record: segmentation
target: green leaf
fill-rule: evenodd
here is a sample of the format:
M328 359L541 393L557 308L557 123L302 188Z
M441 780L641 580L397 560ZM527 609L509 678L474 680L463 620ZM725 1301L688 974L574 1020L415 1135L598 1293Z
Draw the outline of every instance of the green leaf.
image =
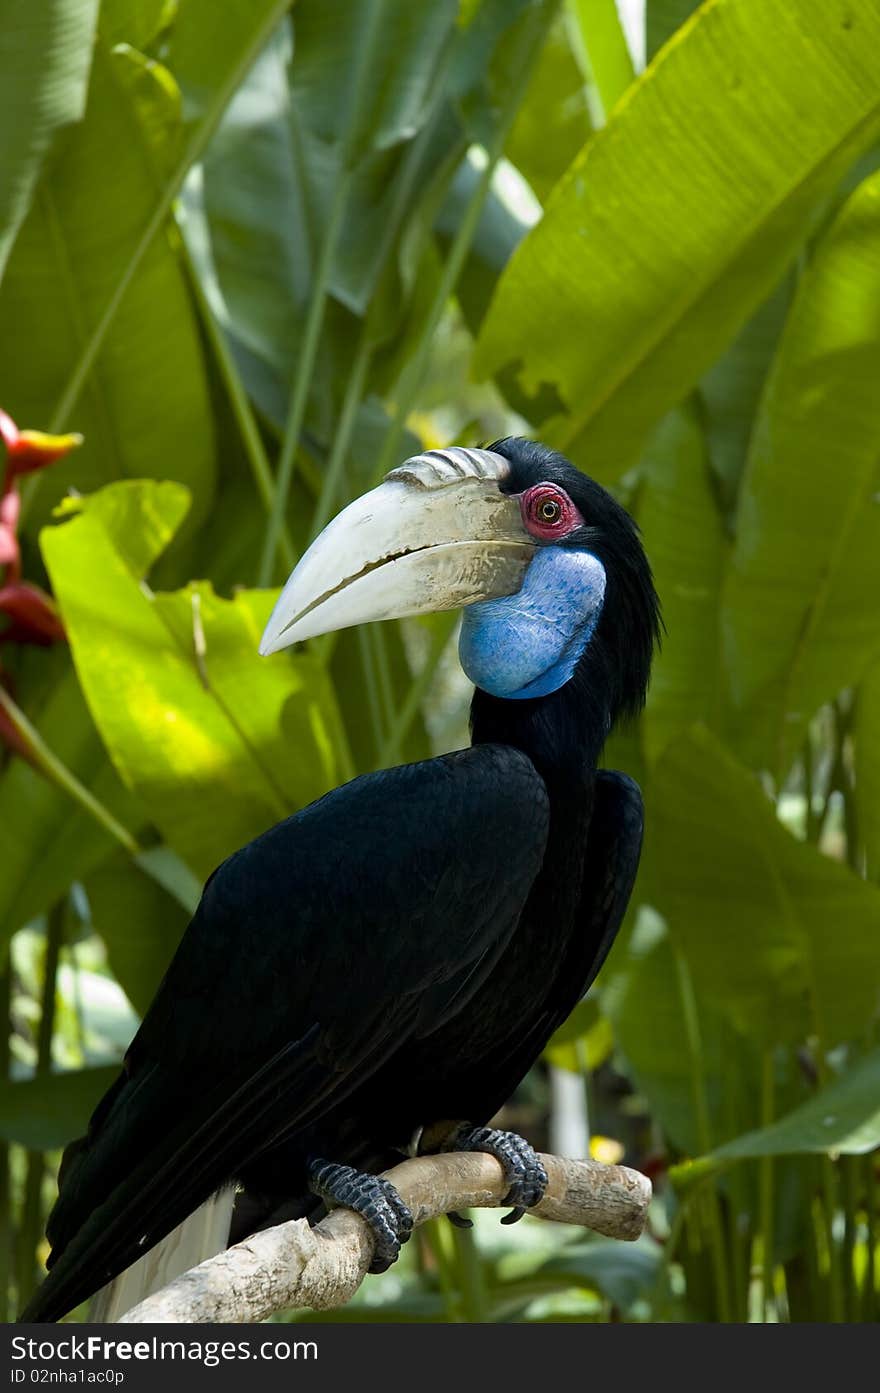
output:
M118 1066L107 1066L53 1074L25 1081L0 1083L0 1137L31 1149L44 1151L63 1147L74 1137L84 1133L91 1114L100 1099L118 1076Z
M180 513L180 488L143 482L115 485L81 504L80 514L40 535L43 553L65 621L83 691L115 766L175 851L203 878L225 856L273 823L340 782L337 753L342 737L332 691L321 667L310 658L285 655L279 663L258 658L258 640L275 599L274 592L241 591L231 601L218 598L206 581L169 594L147 592L121 555L118 528L126 520L126 537L135 512L161 536L174 527ZM115 495L126 490L130 496L120 503Z
M177 15L179 0L102 0L100 16L100 33L109 44L123 43L130 44L139 49L144 49L154 41L160 33L170 25ZM190 8L190 0L184 0L185 5Z
M519 358L525 390L551 382L569 409L542 432L600 478L614 478L635 461L652 425L685 394L770 290L806 234L806 217L873 137L880 115L880 93L871 56L880 41L880 14L872 0L830 0L818 10L811 0L719 0L705 8L635 84L606 127L595 135L554 192L541 223L525 238L503 274L477 346L477 369L486 375Z
M649 62L657 52L686 21L699 6L700 0L646 0L645 7L646 42L646 54Z
M821 243L802 281L783 333L755 426L737 514L737 539L725 592L724 615L738 732L751 760L765 759L779 777L785 773L815 710L845 687L856 683L880 648L880 612L876 602L880 532L878 447L880 414L880 175L874 175L856 190Z
M295 129L291 118L288 73L293 50L290 28L286 23L275 32L233 97L210 146L203 168L203 204L209 219L212 268L217 276L224 320L233 330L236 348L244 348L248 356L239 359L245 381L250 385L249 356L269 367L286 390L292 376L313 269L311 243Z
M132 254L156 198L158 174L147 130L142 126L129 84L122 80L120 61L99 43L96 48L86 118L66 142L63 155L47 164L32 210L16 242L0 295L0 318L19 327L16 335L0 335L0 378L4 385L4 404L22 424L41 426L72 372ZM213 422L199 336L182 271L166 235L155 238L121 306L75 414L75 424L85 436L85 445L52 469L34 477L38 495L37 522L45 520L53 503L72 487L85 492L110 479L161 472L190 486L196 497L193 527L210 504L214 474Z
M654 660L648 707L642 722L643 744L648 759L656 759L673 737L698 720L713 726L719 717L720 683L719 599L727 543L712 485L703 430L694 404L671 413L660 426L646 452L638 515L662 607L666 630L661 651Z
M817 1094L771 1125L737 1138L714 1151L713 1156L720 1160L805 1153L863 1154L880 1146L880 1049L876 1049L849 1066L840 1077L820 1090Z
M569 16L575 35L575 43L580 52L586 78L592 94L593 122L600 127L634 79L634 68L615 0L569 0Z
M64 794L21 759L11 761L0 776L0 826L3 830L2 874L0 878L0 943L28 921L51 906L75 879L86 874L115 850L114 838ZM112 813L130 827L137 828L144 818L131 794L119 783L84 703L68 655L60 649L52 664L53 677L48 690L29 701L30 714L50 748Z
M117 857L94 872L85 883L93 925L106 944L110 966L129 999L141 1015L145 1013L180 941L190 916L156 881L132 863Z
M82 118L99 0L0 0L0 279L17 232L27 212L42 162L56 131Z
M627 1312L638 1299L648 1296L660 1275L663 1249L649 1239L627 1244L616 1241L598 1239L566 1246L542 1264L533 1275L535 1279L570 1279L572 1285L585 1285L599 1291L616 1306Z
M168 69L127 44L120 44L114 48L112 56L117 77L126 89L137 115L157 183L172 175L180 156L182 141L182 111L180 90Z
M776 289L760 307L700 382L699 395L711 466L718 480L720 500L727 516L732 516L736 505L741 478L745 468L754 421L764 386L792 299L795 276L787 275Z
M272 32L283 21L292 0L224 0L222 25L217 24L216 0L185 0L180 6L172 29L168 50L168 65L184 91L186 120L190 129L201 125L211 130Z
M598 1002L591 997L582 1000L576 1005L566 1020L554 1033L551 1039L551 1045L563 1045L572 1043L585 1034L599 1022L600 1016Z
M145 873L168 893L190 916L194 913L201 895L201 884L187 865L167 846L161 845L146 849L135 858L135 862Z
M597 1001L590 997L579 1002L564 1023L554 1033L543 1053L543 1057L554 1066L576 1074L597 1069L613 1051L614 1039L610 1021L600 1014Z
M413 143L433 114L433 92L454 24L455 6L448 3L419 7L402 0L383 4L381 39L369 81L382 100L367 102L349 129L347 103L339 98L351 83L362 34L370 27L375 8L371 0L357 4L304 5L295 14L295 63L289 26L279 27L235 95L208 152L203 171L203 202L210 229L212 260L243 378L264 411L275 395L282 397L281 418L297 366L314 274L327 234L336 193L345 181L345 217L327 285L338 304L327 324L314 394L327 416L327 391L341 393L347 379L356 333L350 315L364 319L383 271L393 286L391 330L399 323L402 295L394 251L407 214L429 203L437 169L463 149L463 135L448 118L412 168Z
M614 1034L609 1020L601 1016L595 1024L577 1039L562 1044L553 1039L545 1048L543 1056L550 1065L580 1075L598 1069L610 1056L614 1047Z
M564 23L558 20L550 29L537 60L505 148L507 156L526 179L540 201L545 202L551 190L590 136L592 129L583 75L573 54L568 31ZM548 129L552 129L553 139L547 140Z
M647 819L649 856L648 894L667 920L671 938L684 949L698 997L712 1002L743 1033L758 1042L783 1041L797 1043L813 1033L826 1049L865 1030L877 1008L877 945L880 928L880 892L806 843L797 842L781 825L758 783L708 732L698 728L673 743L656 767Z
M639 1091L648 1099L651 1113L677 1147L693 1155L702 1150L689 1069L681 993L671 944L655 914L645 919L641 916L628 942L617 947L602 978L602 1005L613 1026L616 1041ZM701 1047L699 1065L712 1138L724 1134L722 1074L722 1023L718 1010L705 1000L700 1003Z

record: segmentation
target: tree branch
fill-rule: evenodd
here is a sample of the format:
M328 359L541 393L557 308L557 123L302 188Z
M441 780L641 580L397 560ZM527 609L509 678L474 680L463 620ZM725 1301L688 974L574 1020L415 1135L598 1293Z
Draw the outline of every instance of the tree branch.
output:
M120 1317L121 1323L253 1323L287 1308L329 1309L346 1304L361 1285L372 1257L372 1238L365 1220L350 1210L338 1208L312 1229L307 1220L291 1221L260 1232L185 1273ZM630 1241L639 1237L644 1227L652 1189L648 1178L627 1167L543 1155L549 1181L545 1197L530 1213L545 1219L589 1227L607 1236ZM386 1173L413 1214L416 1225L453 1210L501 1206L507 1188L498 1161L485 1153L452 1153L407 1160Z

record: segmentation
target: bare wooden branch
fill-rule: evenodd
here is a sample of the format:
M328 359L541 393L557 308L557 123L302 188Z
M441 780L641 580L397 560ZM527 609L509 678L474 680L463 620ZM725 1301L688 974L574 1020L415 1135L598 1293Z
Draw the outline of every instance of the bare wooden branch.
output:
M346 1304L361 1284L372 1258L372 1238L365 1220L350 1210L339 1208L312 1229L306 1220L291 1221L261 1232L193 1268L119 1318L125 1323L253 1323L287 1308L328 1309ZM530 1213L547 1220L584 1226L616 1239L635 1240L644 1229L652 1184L644 1175L625 1167L543 1155L549 1181L545 1197ZM507 1188L498 1162L486 1153L451 1153L408 1160L386 1172L413 1214L416 1225L453 1210L501 1206Z

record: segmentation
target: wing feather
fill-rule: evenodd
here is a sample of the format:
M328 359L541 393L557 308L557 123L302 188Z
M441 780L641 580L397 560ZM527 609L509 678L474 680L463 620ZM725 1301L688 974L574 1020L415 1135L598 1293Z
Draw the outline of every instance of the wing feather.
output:
M125 1268L256 1156L337 1105L411 1036L462 1009L511 935L544 855L549 817L546 789L527 757L509 747L484 745L449 756L356 779L270 830L228 859L211 877L192 921L127 1056L126 1071L95 1111L88 1137L71 1149L49 1230L53 1248L53 1270L23 1318L53 1320Z

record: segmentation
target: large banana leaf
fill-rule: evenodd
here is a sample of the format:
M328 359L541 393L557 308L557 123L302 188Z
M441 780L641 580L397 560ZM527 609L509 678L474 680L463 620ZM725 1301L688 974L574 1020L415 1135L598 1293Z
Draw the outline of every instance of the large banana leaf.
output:
M880 13L872 0L833 0L819 7L810 0L718 0L702 9L676 42L666 47L574 163L548 204L544 219L523 242L505 270L478 344L477 367L488 375L518 360L527 391L547 381L556 387L569 410L544 430L591 472L612 479L636 458L650 428L688 390L768 292L805 236L810 209L830 191L878 127L880 92L873 55L880 42Z
M340 782L340 730L333 693L321 667L309 658L284 656L277 663L257 657L258 640L274 600L272 592L239 592L231 602L217 597L208 583L196 583L179 592L151 594L143 585L144 561L169 543L186 509L185 493L178 485L142 482L114 485L68 508L69 521L41 533L43 553L65 621L83 691L101 735L123 780L134 790L171 847L202 877L229 853L280 818Z
M651 786L647 821L649 861L646 893L666 917L672 939L685 951L696 991L760 1045L775 1040L796 1043L813 1034L828 1048L865 1030L880 1004L880 892L810 845L796 841L781 825L756 779L704 730L697 729L673 743L656 766Z
M789 274L759 308L722 355L702 378L699 389L699 399L703 407L704 426L711 466L718 479L721 501L728 516L734 510L741 478L745 468L755 418L766 379L791 302L795 277Z
M157 142L143 124L129 80L131 59L124 53L111 53L100 41L96 47L86 117L43 173L32 210L17 239L0 294L0 319L17 326L15 334L0 335L0 371L5 405L23 425L42 426L61 394L131 257L155 203L166 128ZM186 286L173 249L164 233L154 240L117 314L76 411L74 424L86 435L84 446L39 479L39 504L29 526L46 518L52 504L71 486L85 492L110 479L156 472L188 483L197 498L195 522L204 514L211 500L214 467L213 425L201 347Z
M705 1112L702 1122L694 1105L694 1081L689 1068L686 1017L679 974L670 938L642 912L632 935L615 946L600 979L602 1008L613 1024L614 1037L639 1092L647 1098L651 1111L675 1146L692 1155L731 1133L726 1110L732 1100L729 1073L733 1056L723 1051L723 1019L714 1004L701 1001L699 1055L691 1067L699 1070L698 1084ZM740 1118L740 1128L755 1124L758 1114L751 1110Z
M505 148L506 154L530 185L539 200L543 203L572 160L588 139L592 129L583 74L572 50L569 27L559 18L550 29L540 53ZM553 140L547 139L548 128L553 128Z
M880 396L880 177L877 173L855 190L822 243L800 286L781 341L755 427L737 515L737 539L725 592L724 621L744 749L782 775L801 743L807 722L821 704L858 680L880 646L880 508L877 503Z
M114 1065L46 1075L25 1081L0 1083L0 1137L34 1149L45 1150L59 1148L84 1132L90 1115L96 1104L113 1082L119 1071Z
M116 856L94 871L85 882L92 923L105 942L112 971L131 1002L141 1015L145 1013L176 949L190 916L155 880L131 862Z
M716 1149L713 1156L720 1160L814 1152L860 1154L880 1146L880 1050L876 1049L850 1065L844 1073L794 1110L767 1127L746 1134Z
M0 247L0 279L19 225L25 217L43 158L56 131L82 117L99 0L0 0Z
M712 487L705 436L694 404L673 412L662 422L646 453L643 484L639 502L639 520L662 604L665 629L662 650L655 658L648 706L642 725L644 750L650 759L656 758L675 735L698 720L717 726L721 695L719 601L727 542Z
M179 0L168 45L168 63L185 94L185 119L192 137L197 140L199 127L210 133L271 34L291 7L293 0L224 0L221 25L215 0Z

